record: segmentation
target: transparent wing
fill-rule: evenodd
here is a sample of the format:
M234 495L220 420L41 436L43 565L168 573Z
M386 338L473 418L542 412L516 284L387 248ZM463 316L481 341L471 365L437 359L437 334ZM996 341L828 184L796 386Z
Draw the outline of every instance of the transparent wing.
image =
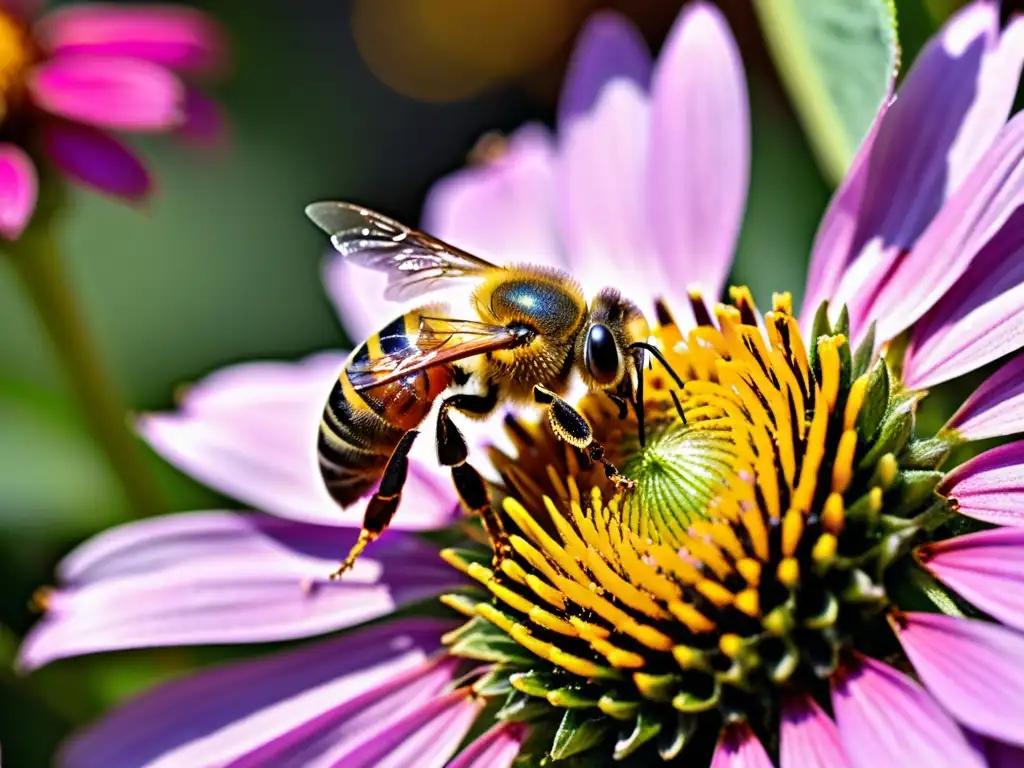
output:
M489 262L366 208L343 202L317 202L306 207L306 215L330 236L333 248L353 263L388 274L388 282L385 299L403 301L437 289L440 281L478 278L497 267Z
M349 379L355 389L362 390L387 384L423 370L499 349L506 349L525 343L527 337L521 329L514 329L474 321L443 318L422 317L417 343L393 354L381 356L362 365L351 365L348 369Z

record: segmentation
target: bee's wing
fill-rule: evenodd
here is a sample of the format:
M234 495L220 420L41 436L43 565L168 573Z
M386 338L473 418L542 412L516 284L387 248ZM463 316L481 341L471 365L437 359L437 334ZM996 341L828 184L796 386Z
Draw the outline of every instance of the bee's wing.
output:
M457 279L478 278L497 267L489 262L366 208L344 202L317 202L306 207L306 214L314 223L328 234L335 250L355 264L386 273L389 281L384 295L388 300L404 301L436 289L439 282Z
M391 354L381 356L360 365L350 365L347 371L349 379L356 390L363 390L383 385L423 370L499 349L509 348L523 343L523 334L499 325L492 325L475 321L440 318L422 317L417 343Z

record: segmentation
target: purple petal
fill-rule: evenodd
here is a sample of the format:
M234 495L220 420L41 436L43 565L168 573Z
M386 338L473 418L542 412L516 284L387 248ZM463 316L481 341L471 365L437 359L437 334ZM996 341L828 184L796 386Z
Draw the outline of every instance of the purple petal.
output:
M856 234L850 240L847 252L837 259L846 266L862 258L862 250L875 238L882 242L874 251L882 255L909 250L990 145L1009 114L1024 53L1018 29L1001 44L998 23L998 7L993 3L976 1L951 18L922 51L899 89L898 96L882 120L871 147ZM875 275L875 281L846 286L842 297L871 296L880 287L878 270L858 269L860 275ZM865 329L872 314L869 302L850 314ZM833 278L841 272L827 270ZM828 294L815 294L816 301ZM805 306L812 313L816 306Z
M917 557L924 567L974 605L1010 627L1024 631L1024 530L1005 528L985 531L927 544L918 550Z
M0 236L9 240L16 240L25 229L34 211L37 198L38 184L36 170L31 160L23 150L12 144L1 143L0 148Z
M977 369L1024 346L1024 208L1019 208L974 259L965 273L914 329L904 362L903 382L910 389L925 389Z
M411 765L420 768L444 768L483 708L485 702L472 699L470 689L466 688L438 697L397 721L390 724L372 739L361 733L357 744L335 745L330 752L328 765L338 768L406 768ZM268 764L260 757L253 762L241 761L238 767L249 766L255 768ZM305 758L308 747L303 744L303 760L294 764L308 764Z
M747 197L750 168L750 133L747 88L740 53L724 16L715 6L698 1L685 9L676 22L659 57L653 76L651 94L648 206L654 241L672 286L700 283L711 300L719 298L732 262ZM671 299L683 302L686 296L679 290Z
M121 5L90 3L58 9L41 22L38 32L42 43L52 54L87 54L108 57L121 57L144 60L182 71L193 73L208 73L218 70L224 62L226 44L223 33L211 17L193 9L170 5L155 5L132 8Z
M626 18L615 12L599 11L590 16L578 37L568 69L559 103L559 125L564 126L572 119L591 110L606 85L616 79L630 80L646 92L651 74L651 57L643 38L635 26Z
M652 286L663 286L685 296L685 285L674 286L667 278L646 225L646 165L648 153L648 108L645 95L633 81L617 78L603 89L593 109L585 115L574 118L562 131L556 179L558 212L571 272L581 281L585 295L592 296L610 283L644 307L644 297L653 298ZM622 254L629 254L629 269L623 269Z
M940 493L954 502L960 514L997 525L1017 527L1024 527L1024 440L992 449L958 466L946 475L938 489Z
M225 136L227 131L225 118L219 105L211 98L195 88L187 87L184 108L184 121L179 129L179 133L186 139L201 145L217 145Z
M835 724L811 697L803 693L796 693L784 699L782 713L780 741L780 768L804 768L808 766L828 766L832 768L848 768L849 764L844 753Z
M885 272L884 281L864 286L850 304L851 324L864 329L873 318L878 320L878 339L889 339L909 327L930 309L963 274L975 256L1006 227L1017 233L1006 236L1013 238L1021 237L1021 219L1010 219L1024 200L1024 119L1023 112L1006 125L986 152L978 159L969 175L945 204L908 254Z
M989 768L1024 768L1024 749L993 740L985 740L984 749Z
M113 58L85 55L65 55L44 62L36 67L30 79L29 86L34 102L44 110L61 117L102 128L132 131L163 131L178 124L183 120L184 87L174 74L162 67L148 62L127 58Z
M59 170L76 181L101 192L132 201L145 198L150 190L151 184L148 172L143 164L128 147L110 135L95 128L77 123L61 121L49 121L43 127L43 140L46 153Z
M747 723L743 722L729 725L722 731L715 749L710 768L772 768L772 763L765 750Z
M433 185L425 201L422 228L429 233L464 249L499 263L524 262L558 266L562 264L554 214L554 150L550 134L543 126L530 124L520 128L506 140L490 139L495 145L481 162L446 176Z
M124 705L71 741L64 751L62 764L72 768L102 765L111 768L146 766L222 765L292 734L308 736L313 756L334 744L371 738L410 711L441 695L452 679L453 663L428 659L440 646L440 635L452 625L432 619L413 618L379 625L299 649L201 671L152 689Z
M316 431L329 393L345 362L343 353L323 353L296 363L248 363L221 370L186 391L179 412L144 416L139 423L140 432L163 457L202 482L257 509L294 519L331 525L360 526L366 502L360 502L343 511L324 489L316 458ZM429 439L422 439L414 446L414 457L400 508L391 527L419 529L440 527L452 521L458 506L450 481L440 476Z
M832 699L837 728L849 763L855 768L902 768L908 765L935 766L956 766L960 768L985 768L959 728L920 685L887 665L859 655L857 662L832 679Z
M521 723L507 722L499 722L482 735L478 737L462 751L448 764L447 768L509 768L517 756L527 733L526 727Z
M189 644L264 642L310 636L348 627L393 612L397 607L434 596L461 583L461 577L440 559L434 546L402 532L390 531L371 547L342 580L331 581L328 576L358 537L357 530L297 523L261 515L210 512L178 514L123 526L96 537L71 554L60 569L64 584L46 595L46 613L22 646L20 665L32 669L58 658L116 649Z
M936 614L914 612L900 615L892 623L902 645L919 676L932 694L956 719L977 733L1019 746L1024 744L1024 635L989 622Z
M979 387L958 410L944 428L967 440L978 440L1024 432L1024 356L1019 356L1002 367Z
M885 100L853 159L849 170L832 198L815 235L800 317L800 324L805 333L809 332L816 310L823 300L832 298L850 264L859 254L852 251L865 197L867 185L869 161L879 127L892 103L890 99Z

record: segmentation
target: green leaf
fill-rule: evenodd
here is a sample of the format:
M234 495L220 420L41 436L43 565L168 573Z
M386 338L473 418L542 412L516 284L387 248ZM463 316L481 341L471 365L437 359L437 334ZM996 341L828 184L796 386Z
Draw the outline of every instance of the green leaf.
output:
M551 759L557 761L585 751L599 744L610 730L613 720L603 715L583 710L569 709L565 714L554 737L550 752Z
M755 0L755 5L768 46L824 173L835 183L842 178L887 94L899 62L895 7L892 0Z

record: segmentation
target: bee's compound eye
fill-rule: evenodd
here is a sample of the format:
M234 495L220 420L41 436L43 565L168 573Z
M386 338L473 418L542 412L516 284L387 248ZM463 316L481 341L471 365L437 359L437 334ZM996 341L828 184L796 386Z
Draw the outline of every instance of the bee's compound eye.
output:
M608 384L614 382L620 375L621 360L616 341L610 329L606 326L598 323L591 326L588 333L584 350L584 362L591 376L600 384Z

